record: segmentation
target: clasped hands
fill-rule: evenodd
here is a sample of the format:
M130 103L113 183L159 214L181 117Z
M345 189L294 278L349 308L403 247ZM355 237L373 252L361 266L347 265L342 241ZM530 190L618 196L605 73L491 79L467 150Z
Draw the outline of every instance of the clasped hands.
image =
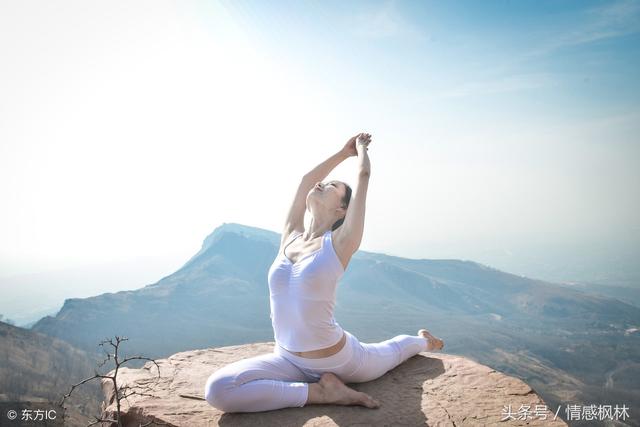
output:
M342 150L348 157L359 155L357 149L360 145L366 150L368 150L368 146L371 141L371 134L367 133L359 133L348 140Z

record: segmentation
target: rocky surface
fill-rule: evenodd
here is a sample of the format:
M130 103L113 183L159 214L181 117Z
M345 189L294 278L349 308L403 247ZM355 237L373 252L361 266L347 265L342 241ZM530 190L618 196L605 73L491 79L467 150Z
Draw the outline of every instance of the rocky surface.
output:
M254 413L224 413L211 406L204 400L203 391L206 380L215 370L234 361L273 351L274 342L267 342L188 351L175 354L168 358L157 360L160 370L160 376L154 363L148 361L142 369L120 368L117 378L119 387L126 385L132 388L126 393L139 392L121 400L121 413L124 427L138 426L153 421L170 426L318 426L394 426L513 425L535 425L554 426L567 425L560 417L553 421L554 415L532 388L519 379L501 373L465 357L438 352L425 352L418 354L375 381L348 385L353 388L368 393L381 402L381 408L373 409L357 406L317 405ZM104 391L103 416L115 417L116 405L113 386L109 380L103 380L102 386ZM509 405L511 409L511 417L507 417Z

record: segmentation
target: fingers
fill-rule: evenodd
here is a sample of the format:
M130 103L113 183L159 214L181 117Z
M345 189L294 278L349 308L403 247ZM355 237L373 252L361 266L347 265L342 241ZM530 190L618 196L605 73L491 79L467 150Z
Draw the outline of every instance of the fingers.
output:
M361 145L367 150L368 150L368 146L371 141L371 134L364 132L360 132L356 137L356 142Z

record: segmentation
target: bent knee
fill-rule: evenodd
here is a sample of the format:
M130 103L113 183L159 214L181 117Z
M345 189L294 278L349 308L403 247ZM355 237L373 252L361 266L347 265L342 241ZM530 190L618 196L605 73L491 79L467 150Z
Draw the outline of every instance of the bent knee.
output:
M235 385L234 376L221 371L217 371L210 376L205 384L204 393L205 400L212 406L220 410L227 412L231 412L232 408L229 399L230 392Z

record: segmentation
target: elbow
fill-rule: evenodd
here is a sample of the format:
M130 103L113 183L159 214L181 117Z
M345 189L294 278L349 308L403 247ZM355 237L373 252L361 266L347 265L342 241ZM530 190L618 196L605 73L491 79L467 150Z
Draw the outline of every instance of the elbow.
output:
M370 170L366 169L361 169L358 174L359 177L365 178L369 178L370 176Z

